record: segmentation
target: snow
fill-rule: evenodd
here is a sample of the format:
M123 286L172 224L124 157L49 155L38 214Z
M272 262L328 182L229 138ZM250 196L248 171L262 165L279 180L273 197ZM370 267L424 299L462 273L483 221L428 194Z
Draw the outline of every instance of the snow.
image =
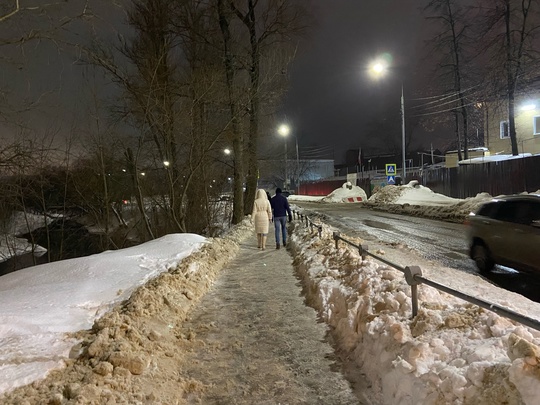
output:
M431 404L500 403L533 405L540 403L540 333L425 285L418 286L420 307L418 316L411 321L411 291L401 273L371 258L362 259L357 250L341 242L336 251L332 235L333 229L324 225L321 239L296 221L290 240L298 271L306 286L307 302L318 310L322 320L331 326L339 346L362 372L371 387L365 396L369 403L402 404ZM192 257L205 245L218 243L197 235L174 234L134 247L81 258L31 267L0 277L0 394L43 378L51 370L62 368L79 341L72 332L91 328L97 320L120 303L135 295L134 291L177 265L183 258ZM426 212L429 216L447 218L473 210L491 197L484 193L467 200L451 199L412 182L403 186L387 186L375 193L365 204L372 207L409 209L414 213ZM540 305L514 293L497 288L476 275L459 273L434 265L422 268L424 277L482 298L535 319L540 318ZM359 190L345 186L320 203L343 202L343 198L358 196ZM200 256L198 270L213 263L212 257ZM192 283L182 287L187 297L196 286ZM252 227L239 227L245 236L252 236ZM289 196L292 202L302 200L303 196ZM379 250L377 254L386 256L387 252Z
M524 153L517 155L510 155L500 154L473 158L459 161L459 165L470 164L481 164L489 162L497 162L516 159L520 159L532 156L532 153Z
M341 188L335 190L327 196L321 199L322 202L346 202L346 198L352 198L354 199L358 197L363 201L367 200L367 196L365 192L362 188L355 185L354 186L349 182L345 182Z
M90 328L95 320L106 312L114 305L128 298L135 288L173 267L205 242L205 238L191 234L172 234L141 245L116 251L107 251L96 255L30 267L0 277L0 360L0 393L44 377L50 369L60 367L77 341L64 337L68 333Z
M19 238L12 235L23 235L52 222L53 218L15 211L5 223L1 224L0 235L0 262L3 262L15 256L22 255L26 253L32 253L37 257L47 253L46 249L38 245L33 245L23 238Z

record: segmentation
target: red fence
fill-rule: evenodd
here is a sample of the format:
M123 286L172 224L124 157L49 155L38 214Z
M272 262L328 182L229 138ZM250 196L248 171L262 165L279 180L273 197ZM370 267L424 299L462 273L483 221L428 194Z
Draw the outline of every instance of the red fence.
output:
M315 196L326 196L335 190L342 187L346 180L341 179L337 180L325 180L317 182L307 182L300 185L298 194L302 195ZM356 185L360 187L365 191L368 198L371 196L371 183L369 178L365 178L361 179L357 179L357 183Z
M336 189L341 187L346 181L342 180L325 180L318 182L312 182L304 183L300 185L298 194L302 195L315 196L326 196Z

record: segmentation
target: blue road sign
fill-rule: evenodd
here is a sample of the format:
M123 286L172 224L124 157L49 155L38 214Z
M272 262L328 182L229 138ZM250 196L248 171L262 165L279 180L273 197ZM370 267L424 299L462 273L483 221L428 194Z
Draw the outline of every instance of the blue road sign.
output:
M387 183L390 185L395 185L395 176L389 176L391 175L387 176Z
M385 165L386 171L386 175L389 176L395 176L396 174L396 164L387 164Z

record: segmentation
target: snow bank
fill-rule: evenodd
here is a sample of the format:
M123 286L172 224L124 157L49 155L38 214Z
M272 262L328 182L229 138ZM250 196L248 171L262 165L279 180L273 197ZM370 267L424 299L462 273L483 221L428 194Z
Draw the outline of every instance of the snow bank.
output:
M355 249L342 243L336 252L331 229L324 226L321 240L307 229L297 225L291 239L296 256L295 263L306 286L308 302L318 310L322 319L332 327L337 342L347 357L354 360L369 381L373 391L367 394L374 403L395 404L416 404L469 403L490 404L499 403L532 405L540 403L540 333L425 285L419 285L419 315L411 321L410 288L400 272L377 262L373 259L363 260Z
M209 289L225 264L234 257L238 249L238 242L254 231L248 221L244 221L221 238L207 239L197 235L171 235L131 248L29 268L3 277L4 295L16 289L17 284L9 285L5 282L27 273L30 278L39 268L37 289L43 284L55 282L65 290L52 289L51 293L60 296L45 300L33 289L27 300L22 302L15 315L21 317L24 311L31 313L33 306L44 307L45 315L34 316L35 322L44 324L41 329L34 325L24 337L36 340L34 346L22 345L13 338L14 331L4 340L0 356L4 361L0 371L6 377L0 384L0 403L37 404L82 403L86 404L111 403L133 404L158 402L144 396L154 390L145 391L144 383L130 380L136 376L147 375L159 384L177 374L177 363L172 361L169 369L155 369L155 359L182 356L181 342L184 337L178 336L178 323L183 322L191 309ZM175 403L190 386L190 381L175 379L174 390L168 392L161 384L159 403ZM50 337L42 330L51 322L48 318L69 324L69 330L63 329ZM70 279L85 286L78 294L89 293L89 299L80 303L67 286ZM6 320L4 329L20 327L20 322L4 313ZM69 315L72 311L87 312L88 316L79 317L85 325L77 324ZM64 282L60 283L50 273L64 273ZM120 277L127 278L129 288L120 288ZM63 307L63 316L58 314L50 303L56 303L56 307ZM78 269L84 269L79 277L69 278ZM7 367L17 367L18 376L13 374ZM93 280L84 281L85 273ZM138 271L142 277L133 274Z
M373 209L395 213L443 220L453 222L462 222L469 214L477 209L481 205L494 197L486 193L480 193L474 197L463 199L452 198L438 193L435 193L429 188L419 185L417 181L412 181L406 185L400 186L388 185L377 190L363 205Z
M342 187L335 190L327 196L321 199L322 202L331 203L339 203L344 202L344 199L351 198L360 197L363 201L367 201L367 196L364 190L360 187L353 185L349 182L347 182L342 185Z

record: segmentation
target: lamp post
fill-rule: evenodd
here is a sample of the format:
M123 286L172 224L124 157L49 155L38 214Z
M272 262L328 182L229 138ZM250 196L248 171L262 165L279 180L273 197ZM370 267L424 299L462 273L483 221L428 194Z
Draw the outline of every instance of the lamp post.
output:
M285 138L285 188L288 189L288 169L287 148L287 138L290 133L290 128L287 124L282 124L278 129L278 133ZM296 183L297 193L299 192L300 180L299 152L298 144L298 140L295 134L296 160Z
M284 188L287 189L288 183L287 153L287 137L290 133L290 129L288 125L284 124L282 124L278 129L278 133L282 136L283 136L285 140L284 144L285 150L285 158L284 156L285 164L285 173Z
M402 82L401 89L401 107L402 141L402 180L403 184L405 182L406 172L406 160L405 139L405 122L404 97L403 84Z
M229 188L229 192L233 193L232 179L231 177L227 177ZM225 148L224 147L223 152L226 156L228 158L232 153L231 149L227 148ZM235 167L229 163L225 161L221 163L223 163L232 169L234 174Z
M299 194L300 192L300 176L299 157L298 140L295 134L296 152L296 175L297 179L296 188L296 193Z
M400 111L401 115L402 137L402 181L405 182L406 170L406 150L405 121L404 96L403 80L401 83L401 88ZM373 62L369 70L372 76L377 79L386 74L389 68L387 61L383 59Z

